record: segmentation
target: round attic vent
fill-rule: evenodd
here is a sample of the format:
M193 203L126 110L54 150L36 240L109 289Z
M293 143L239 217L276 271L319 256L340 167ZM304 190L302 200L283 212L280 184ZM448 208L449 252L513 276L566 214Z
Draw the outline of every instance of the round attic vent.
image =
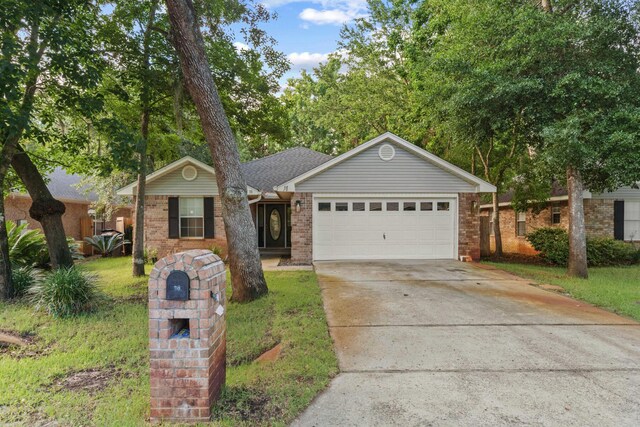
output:
M186 165L182 170L182 176L185 180L189 181L193 181L197 176L197 170L194 166L190 165Z
M395 150L393 146L389 144L383 144L379 149L378 153L380 158L385 161L389 161L393 159L395 155Z

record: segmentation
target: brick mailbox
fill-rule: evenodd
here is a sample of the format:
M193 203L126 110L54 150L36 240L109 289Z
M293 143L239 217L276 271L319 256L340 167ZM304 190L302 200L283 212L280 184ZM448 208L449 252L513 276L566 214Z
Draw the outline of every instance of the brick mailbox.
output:
M219 396L221 389L225 382L226 362L225 288L226 274L224 265L220 258L208 250L192 250L165 257L156 263L150 275L149 284L149 296L150 374L151 396L150 415L152 421L170 421L189 422L208 421L211 416L211 406Z

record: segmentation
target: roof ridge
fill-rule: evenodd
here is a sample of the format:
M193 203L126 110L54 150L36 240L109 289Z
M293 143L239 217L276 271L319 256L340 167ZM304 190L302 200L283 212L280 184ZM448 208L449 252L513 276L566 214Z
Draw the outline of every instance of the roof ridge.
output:
M315 153L325 155L331 157L330 155L311 149L310 148L298 145L298 146L288 148L284 150L274 153L267 155L267 156L255 159L242 163L242 165L246 165L255 162L267 159L274 156L282 154L286 152L298 149L303 149L314 152Z

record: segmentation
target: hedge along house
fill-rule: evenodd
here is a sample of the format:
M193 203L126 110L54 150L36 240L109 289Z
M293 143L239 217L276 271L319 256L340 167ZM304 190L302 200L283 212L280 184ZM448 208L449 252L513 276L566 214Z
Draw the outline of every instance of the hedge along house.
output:
M335 158L301 147L291 149L241 165L248 187L248 195L261 253L291 254L292 261L303 264L322 260L407 259L436 259L479 258L479 193L495 191L495 187L484 181L391 133L385 133ZM190 249L226 245L214 169L190 157L186 157L148 175L145 205L145 236L147 246L157 248L160 255ZM135 195L135 182L117 192L121 195Z
M585 225L587 236L608 238L640 244L640 190L637 185L633 187L623 187L614 191L598 194L587 191L583 192L584 202ZM526 234L540 228L547 227L557 227L568 230L569 222L568 197L566 189L559 186L554 186L550 197L544 206L535 210L530 209L525 212L516 212L510 204L514 194L510 192L500 195L499 201L500 217L500 228L504 253L518 253L530 255L538 253L526 239ZM490 216L493 208L491 204L481 205L481 216ZM492 223L490 223L490 239L491 251L495 248Z

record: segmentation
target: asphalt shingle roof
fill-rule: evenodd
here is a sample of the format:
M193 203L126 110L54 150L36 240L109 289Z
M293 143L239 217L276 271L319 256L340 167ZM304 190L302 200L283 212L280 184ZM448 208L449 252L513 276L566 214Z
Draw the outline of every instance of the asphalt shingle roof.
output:
M265 191L273 191L273 187L288 181L332 159L332 156L317 152L308 148L300 147L296 147L259 159L248 162L241 165L243 174L248 185L258 190Z
M67 173L62 167L56 167L51 173L47 175L47 186L53 197L72 200L85 201L93 201L97 200L97 195L93 192L86 194L82 191L78 189L76 185L80 182L82 178L80 175Z

